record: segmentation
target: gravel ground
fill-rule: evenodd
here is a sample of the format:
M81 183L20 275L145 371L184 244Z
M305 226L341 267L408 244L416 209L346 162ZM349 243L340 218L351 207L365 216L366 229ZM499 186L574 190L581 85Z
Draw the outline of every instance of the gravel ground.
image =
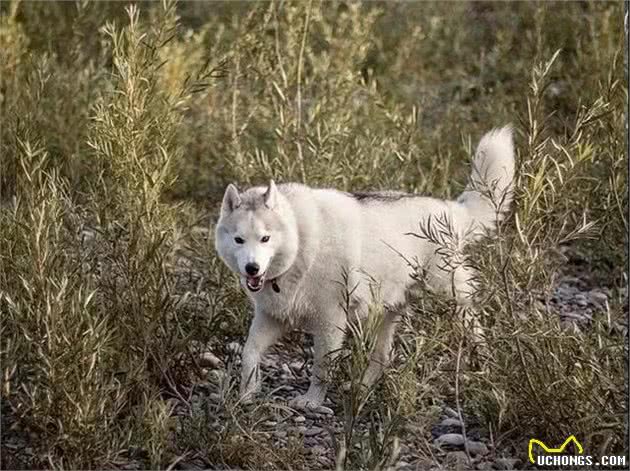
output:
M336 445L344 436L344 416L340 398L333 390L322 407L311 411L298 411L286 407L288 400L306 391L308 386L309 358L308 347L305 354L294 346L301 342L282 342L270 350L262 365L264 381L262 395L269 406L264 421L256 425L256 432L278 451L290 446L301 448L305 469L334 469L336 460ZM429 427L416 425L411 421L404 425L400 440L399 452L394 465L395 470L429 469L523 469L528 465L511 456L507 450L494 450L491 438L473 417L465 417L466 435L453 404L445 404L435 414L435 422ZM588 328L594 312L605 310L613 292L607 287L598 285L597 279L589 272L588 265L578 254L566 252L569 262L559 277L555 291L545 308L553 315L559 315L563 324L581 329ZM206 425L219 433L226 422L225 390L227 377L238 377L241 343L233 342L226 347L222 358L208 350L199 361L205 369L207 379L195 386L188 406L175 402L174 416L184 417L209 411L213 420ZM28 434L10 427L14 425L11 412L3 400L2 404L2 469L27 469L33 467L33 453ZM175 465L175 469L218 469L217 463L210 463L199 457L193 459L186 457ZM120 469L142 469L142 461L130 459L127 463L121 463ZM627 335L628 324L614 324L621 335ZM358 433L367 433L368 423L359 423L356 428ZM625 308L627 314L627 292ZM433 458L427 461L427 454Z
M510 455L509 450L495 450L491 438L473 417L465 417L465 434L454 404L444 404L436 416L434 424L428 428L415 425L411 421L403 427L400 444L400 450L394 469L406 470L419 469L474 469L483 470L494 469L503 470L528 468L527 464ZM339 440L343 437L344 423L341 399L333 392L321 408L308 412L283 410L275 417L265 422L263 430L272 435L274 446L283 447L291 437L297 439L307 453L306 469L334 469L336 453L332 434ZM559 275L555 290L545 307L550 314L559 316L563 325L568 328L587 329L595 312L605 311L612 295L612 290L598 284L597 277L590 272L588 262L577 253L569 249L564 250L569 261ZM304 354L287 343L279 343L266 357L262 366L264 379L262 396L271 403L285 404L293 397L306 391L308 384L308 361L304 362ZM204 393L196 398L201 401L204 394L216 411L221 409L221 394L217 393L219 386L212 380L224 374L224 361L209 351L204 359L204 365L210 369L209 381L203 385ZM238 355L242 347L241 343L234 342L227 347L234 356L238 370ZM622 335L627 335L628 328L627 324L613 322L613 327ZM431 446L432 459L427 461L426 444ZM358 424L358 430L367 431L367 424ZM186 469L186 463L181 463L181 468Z

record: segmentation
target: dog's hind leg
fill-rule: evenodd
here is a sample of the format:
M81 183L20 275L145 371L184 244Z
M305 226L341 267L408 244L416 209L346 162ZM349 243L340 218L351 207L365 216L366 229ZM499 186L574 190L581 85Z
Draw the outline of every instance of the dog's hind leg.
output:
M240 393L242 398L246 398L259 390L260 386L260 380L259 363L266 350L276 342L285 333L285 328L280 322L263 312L256 311L242 355L242 373Z
M341 349L345 335L344 329L332 323L330 323L314 334L314 355L313 366L310 385L308 391L304 394L297 397L290 401L290 406L298 408L316 408L322 404L326 396L329 379L329 367Z
M372 353L368 367L365 372L362 383L366 387L370 388L382 374L384 370L389 364L394 336L399 318L399 314L393 310L389 310L385 313L378 331L374 349Z

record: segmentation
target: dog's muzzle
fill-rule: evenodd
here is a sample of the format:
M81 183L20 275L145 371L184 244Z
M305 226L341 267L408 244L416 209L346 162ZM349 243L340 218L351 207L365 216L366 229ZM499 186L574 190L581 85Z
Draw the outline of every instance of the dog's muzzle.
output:
M265 279L264 274L256 276L246 276L246 285L248 289L252 292L258 292L263 288Z

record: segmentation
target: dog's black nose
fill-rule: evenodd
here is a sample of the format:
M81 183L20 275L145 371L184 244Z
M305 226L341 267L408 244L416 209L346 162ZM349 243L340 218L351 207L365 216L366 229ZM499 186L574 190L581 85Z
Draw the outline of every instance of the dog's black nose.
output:
M247 263L245 267L246 273L252 276L253 276L257 274L260 268L258 264L254 262L255 263Z

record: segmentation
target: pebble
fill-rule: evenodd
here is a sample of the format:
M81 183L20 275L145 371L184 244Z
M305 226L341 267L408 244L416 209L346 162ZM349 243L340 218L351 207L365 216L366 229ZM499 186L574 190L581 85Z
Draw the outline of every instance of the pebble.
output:
M304 446L311 449L316 447L319 446L320 442L318 438L312 437L306 437L304 440Z
M178 465L179 469L188 470L200 470L204 469L203 466L199 466L199 465L193 462L189 461L180 461Z
M575 302L580 306L584 307L588 305L588 303L585 295L580 293L575 295Z
M459 416L458 412L453 409L449 407L444 407L444 412L448 415L453 418L459 418Z
M607 294L601 291L597 290L591 290L589 293L589 297L593 303L594 304L601 307L605 307L607 302L608 302L608 298Z
M489 450L488 449L486 445L482 442L476 441L468 441L468 450L471 455L483 455L487 454Z
M455 451L447 453L444 464L446 469L460 470L465 469L470 469L469 465L469 461L468 457L465 452L461 451Z
M494 469L493 464L493 463L488 461L484 461L484 462L479 463L476 465L476 469L482 471L489 471Z
M322 405L323 406L319 406L313 410L314 412L318 414L329 415L334 415L334 411L330 408Z
M462 424L460 420L455 418L450 418L450 417L443 420L442 421L439 425L443 427L462 427Z
M308 428L304 433L305 437L309 437L321 434L321 433L325 431L322 428L318 427L310 427L312 428Z
M520 459L516 458L497 458L495 461L494 465L496 469L503 470L513 470L520 463Z
M443 446L462 447L464 444L464 438L462 434L452 433L448 433L440 436L435 439L434 443L439 446Z
M578 312L565 312L561 313L561 318L569 318L577 320L585 321L590 320L592 319L592 315L590 313L586 312L576 313Z
M465 447L463 434L453 433L449 433L438 436L434 441L435 444L439 446L463 448ZM483 455L488 453L488 448L484 443L472 440L467 441L468 450L471 455Z
M215 355L211 352L206 352L201 355L199 362L200 366L204 367L208 367L217 369L222 367L223 362Z
M301 415L297 415L293 417L293 421L296 423L304 423L306 420L307 419L303 416Z

